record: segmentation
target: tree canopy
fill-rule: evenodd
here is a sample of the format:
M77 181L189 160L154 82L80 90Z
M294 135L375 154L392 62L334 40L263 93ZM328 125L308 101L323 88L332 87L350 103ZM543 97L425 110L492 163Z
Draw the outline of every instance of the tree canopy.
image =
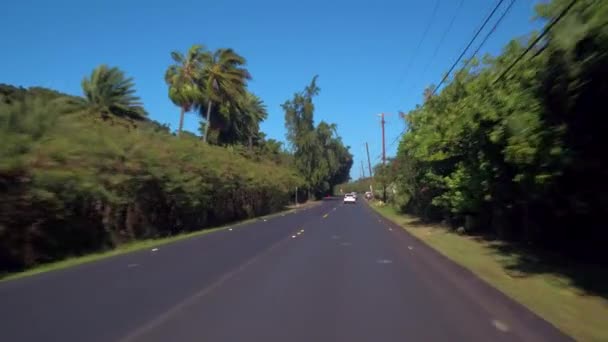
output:
M335 185L347 181L353 161L349 148L344 146L340 137L337 133L337 126L321 121L315 128L314 121L314 106L313 99L320 91L317 85L317 75L306 88L302 92L294 94L293 98L285 102L282 106L285 113L285 123L287 130L286 136L291 146L297 168L303 176L306 182L306 186L309 191L317 196L330 193Z
M392 181L398 185L398 204L404 209L428 219L446 219L456 226L462 226L469 231L486 231L501 237L561 250L583 257L596 258L608 241L601 214L608 203L606 138L607 127L602 104L608 93L608 2L588 0L578 2L567 16L553 28L540 45L497 82L499 77L525 49L520 40L511 41L499 56L476 59L455 73L450 83L433 96L426 90L424 96L425 103L406 115L408 131L401 140L397 157L393 163L398 170ZM551 20L570 2L558 0L537 5L538 17ZM608 254L602 253L604 260L608 259Z
M134 83L132 78L126 78L123 72L115 67L109 67L106 65L101 65L94 69L90 77L83 79L82 86L86 103L95 111L105 114L110 114L140 118L145 117L147 114L139 97L135 95Z

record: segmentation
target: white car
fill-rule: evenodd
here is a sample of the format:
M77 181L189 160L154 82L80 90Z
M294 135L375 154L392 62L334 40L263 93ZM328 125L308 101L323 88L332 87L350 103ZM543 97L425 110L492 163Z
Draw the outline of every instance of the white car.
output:
M356 198L353 194L349 193L344 196L344 204L349 203L356 203Z

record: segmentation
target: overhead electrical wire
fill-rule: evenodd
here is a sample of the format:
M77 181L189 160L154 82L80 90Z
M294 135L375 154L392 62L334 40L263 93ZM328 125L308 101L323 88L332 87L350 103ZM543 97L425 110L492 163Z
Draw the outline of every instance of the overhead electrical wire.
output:
M446 74L441 80L437 86L432 91L431 96L435 94L436 92L449 76L456 67L462 58L487 24L494 15L495 13L500 7L505 0L499 0L497 4L494 8L486 18L481 26L470 41Z
M464 70L471 62L480 50L485 44L490 36L493 34L507 14L509 13L516 0L511 0L511 1L506 9L499 18L494 25L486 35L480 44L471 56L465 63L463 67Z
M572 0L543 30L539 36L535 39L529 45L497 78L493 83L494 85L503 78L535 45L568 13L579 0ZM496 24L493 28L491 32L493 32L496 28L501 19L504 18L506 12L508 12L513 4L512 2ZM478 48L474 54L475 55L483 45L491 33L485 37L482 43ZM390 144L392 145L402 134L406 132L405 130ZM438 88L436 86L435 90Z
M446 28L443 32L441 37L431 57L427 61L426 65L423 69L421 78L423 79L427 72L430 65L434 60L436 58L437 54L442 46L448 33L450 32L453 25L457 17L464 2L464 0L460 0L457 7L453 13L452 17L449 23ZM415 83L411 82L410 88L408 89L408 93L411 91Z
M541 39L552 29L554 25L562 19L572 8L578 0L572 0L549 25L547 25L538 37L531 43L529 45L523 53L518 56L504 71L493 83L494 85L500 80L521 60Z
M397 83L395 89L391 95L387 99L391 99L395 95L399 88L401 84L405 79L408 74L410 69L413 62L416 58L419 52L421 47L424 42L433 23L438 9L439 8L440 0L436 0L434 8L433 8L430 20L427 23L427 25L416 47L412 56L409 60Z
M500 24L511 10L516 0L511 0L508 6L485 36L482 41L471 56L466 62L463 68L466 68L481 49L485 44L489 38L496 30ZM474 37L468 45L464 52L471 46L474 40L489 21L499 7L505 0L501 0L490 14L486 19ZM389 146L390 149L406 131L408 129L406 128L393 140ZM462 53L456 63L457 64L459 62L463 55ZM435 90L440 86L438 86L433 90Z

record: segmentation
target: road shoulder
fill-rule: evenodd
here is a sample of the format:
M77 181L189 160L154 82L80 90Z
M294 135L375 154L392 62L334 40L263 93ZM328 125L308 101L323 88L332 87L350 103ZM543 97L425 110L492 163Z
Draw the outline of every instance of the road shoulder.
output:
M405 231L422 245L438 253L478 278L486 284L501 292L507 297L517 302L562 331L578 340L608 340L608 331L603 318L608 316L608 301L603 297L590 294L575 286L567 279L557 274L542 273L514 274L513 265L519 255L501 253L497 247L500 242L490 242L472 237L459 235L437 225L420 223L416 218L398 213L392 208L387 206L381 207L370 205L371 209Z

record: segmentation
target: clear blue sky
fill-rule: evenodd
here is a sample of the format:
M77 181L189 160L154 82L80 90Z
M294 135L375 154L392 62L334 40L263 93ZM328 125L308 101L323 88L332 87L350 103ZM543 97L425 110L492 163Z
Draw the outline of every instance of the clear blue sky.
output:
M269 110L269 119L261 126L270 138L285 140L284 117L280 104L300 90L318 73L321 92L316 101L315 119L337 123L339 132L354 155L355 161L351 175L356 179L360 174L360 161L365 159L363 143L368 142L373 163L381 153L381 133L378 112L389 113L386 126L387 154L394 155L397 145L388 146L405 127L397 111L407 111L419 103L424 86L437 82L459 54L496 2L492 0L465 0L458 12L459 0L338 1L332 0L291 1L217 0L212 1L104 0L97 1L55 0L21 0L4 3L0 16L0 32L5 32L0 57L0 82L24 86L44 86L72 94L81 94L80 81L96 66L103 63L119 67L135 79L137 89L152 119L177 127L179 110L169 101L163 75L171 61L169 53L173 50L185 51L192 44L201 43L210 48L231 47L247 58L249 69L253 77L249 87L264 100ZM482 51L497 54L509 40L529 33L540 25L532 21L534 0L517 0L516 4ZM196 132L198 117L188 114L185 129ZM455 22L440 47L439 42L454 14ZM420 48L416 49L430 19L432 24ZM432 13L437 1L439 4L434 19Z

